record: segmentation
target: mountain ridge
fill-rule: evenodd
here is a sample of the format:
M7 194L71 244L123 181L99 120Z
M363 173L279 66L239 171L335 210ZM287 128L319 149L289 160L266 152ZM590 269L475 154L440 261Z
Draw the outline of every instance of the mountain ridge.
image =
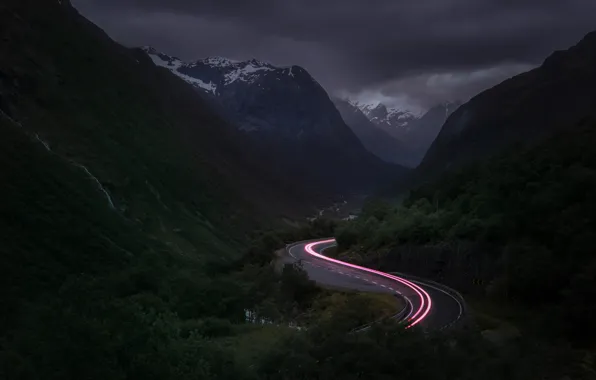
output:
M545 59L542 65L532 70L512 77L474 97L450 116L423 161L420 168L422 175L435 176L446 170L461 166L477 159L483 159L517 143L527 144L538 141L559 129L575 125L583 119L594 115L594 108L596 81L596 32L591 32L569 49L555 52Z
M280 174L285 173L313 191L338 194L367 192L376 186L388 183L390 177L399 176L407 169L384 162L366 150L362 143L345 123L326 91L305 69L299 66L279 67L253 59L246 61L232 61L217 56L185 63L174 57L146 48L139 50L147 54L156 65L163 67L191 85L219 111L220 115L243 132L247 142L260 147L260 151L267 151L277 161Z
M398 108L389 108L384 104L380 102L377 104L362 104L358 102L348 101L351 105L357 108L375 125L397 139L402 139L402 134L400 129L406 130L410 128L410 124L422 116L423 115L417 115L407 110L402 110Z
M358 130L362 139L366 140L367 148L386 160L404 165L408 167L416 167L422 160L427 150L439 133L442 126L450 114L462 104L458 101L452 102L445 102L435 105L425 112L419 115L396 108L388 108L382 103L364 104L346 99L338 101L342 109L344 118L351 120L347 122L353 130ZM391 143L382 141L380 135L375 132L365 132L371 127L382 131L383 135L391 138L396 151L391 152ZM356 113L360 113L367 118L370 124L364 122L361 118L352 116Z
M390 135L382 129L378 128L359 108L355 107L347 101L339 98L335 98L334 103L346 123L362 142L367 150L383 160L387 162L394 163L408 167L413 167L418 163L411 157L415 154L406 144Z

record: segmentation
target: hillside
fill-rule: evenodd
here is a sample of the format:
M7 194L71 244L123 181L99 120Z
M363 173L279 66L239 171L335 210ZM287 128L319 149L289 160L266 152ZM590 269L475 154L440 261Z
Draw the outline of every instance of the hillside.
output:
M421 115L417 115L394 108L389 108L381 103L376 105L362 104L356 102L348 101L341 106L345 110L342 114L350 120L353 125L346 121L351 127L363 131L365 123L358 117L351 116L358 112L368 119L370 124L393 138L402 148L395 161L390 161L404 164L409 167L415 167L419 165L427 151L439 133L446 120L461 104L460 102L447 102L435 105ZM387 151L388 143L380 144L378 136L373 139L383 152ZM372 140L368 136L367 141ZM372 132L367 132L369 136Z
M188 376L214 378L219 349L198 334L181 333L199 328L202 319L214 316L243 319L242 303L226 301L242 293L233 285L218 284L218 268L239 257L248 229L259 225L253 216L265 217L264 201L276 203L281 197L251 176L260 173L236 144L235 131L195 100L196 94L182 82L161 73L106 37L100 30L79 16L67 2L19 0L3 2L0 8L2 35L0 44L0 172L2 204L0 215L0 294L4 303L0 315L0 378L89 379L159 378ZM237 186L248 186L244 195L237 191ZM225 366L225 372L235 374L232 366Z
M249 144L258 148L263 161L276 162L277 177L287 176L300 188L304 188L321 195L346 195L367 193L395 178L399 178L407 171L402 167L385 163L367 151L359 140L345 123L326 92L320 85L305 69L298 66L278 67L255 59L239 62L219 57L212 57L192 62L185 62L146 46L141 49L157 66L165 68L189 84L218 111L221 116L237 127Z
M409 167L413 167L417 162L413 160L414 152L404 143L393 137L383 130L379 128L371 121L366 116L359 108L355 107L347 101L340 99L334 99L334 103L346 124L351 128L354 133L361 141L367 150L383 160L387 162L393 163Z
M350 102L351 105L357 108L375 125L395 138L400 139L403 135L403 131L408 131L419 117L419 116L407 111L401 110L397 108L389 108L385 105L381 103L375 104L361 104L357 102Z
M213 221L222 219L222 225L229 225L230 220L240 221L239 213L251 214L250 208L277 216L302 210L313 203L308 192L271 163L276 154L247 143L242 133L225 121L199 96L183 82L160 70L143 54L125 49L111 41L103 32L80 17L60 27L48 27L40 14L36 26L49 28L47 35L34 29L8 28L3 42L2 71L2 108L4 112L49 143L57 153L70 157L87 166L112 194L116 207L135 214L135 204L146 214L145 206L158 193L165 204L174 199L186 199L202 209L200 214ZM76 38L69 37L82 27L87 33ZM230 207L224 214L221 207Z
M421 163L428 150L440 132L444 124L450 115L457 110L462 102L446 102L432 107L419 118L412 122L409 128L400 131L400 138L410 146L415 153L414 159L417 165Z
M236 129L220 119L186 83L155 67L144 54L137 54L114 43L103 32L82 17L67 3L13 0L0 5L1 34L0 45L0 178L2 185L0 269L3 306L0 315L0 378L180 378L178 374L212 378L220 350L197 332L207 318L221 318L225 321L243 321L247 298L241 281L224 281L221 267L228 267L246 251L247 235L284 213L308 213L305 203L293 202L306 194L273 176ZM227 373L235 370L222 365Z
M595 114L594 104L596 97L596 31L584 37L577 45L565 51L556 52L546 59L540 67L512 78L476 96L450 116L420 166L420 172L426 176L434 176L449 168L453 168L480 158L485 158L515 143L533 143L551 134L555 131L572 127L585 118Z
M596 197L596 155L592 147L596 142L596 118L572 126L530 149L516 150L446 176L440 181L415 189L402 205L370 203L356 221L345 224L337 233L339 244L363 253L363 261L386 269L413 273L449 284L468 295L516 306L522 310L539 312L543 317L533 320L528 329L536 330L540 334L571 342L577 346L594 347L588 337L596 333L596 325L589 315L593 312L596 262L591 248L596 244Z

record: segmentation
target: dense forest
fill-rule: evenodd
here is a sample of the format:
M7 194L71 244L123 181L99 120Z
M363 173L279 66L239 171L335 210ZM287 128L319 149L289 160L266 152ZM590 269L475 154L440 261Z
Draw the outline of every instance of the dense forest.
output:
M337 235L339 244L354 259L384 268L415 273L447 283L473 296L490 298L534 311L541 318L532 320L535 329L581 346L593 348L592 336L596 335L596 324L593 318L596 283L596 259L592 253L596 239L596 155L592 147L596 139L596 124L590 119L532 148L516 147L498 157L469 167L412 191L406 200L398 205L376 200L369 202L359 220L339 226Z

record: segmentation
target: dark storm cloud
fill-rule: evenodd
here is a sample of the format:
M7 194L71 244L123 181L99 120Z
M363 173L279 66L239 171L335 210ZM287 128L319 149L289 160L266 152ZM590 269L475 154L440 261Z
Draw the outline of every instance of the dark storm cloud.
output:
M589 31L596 28L596 1L588 0L275 0L74 0L80 11L103 27L116 39L127 45L152 45L161 50L188 59L211 55L221 55L239 59L255 57L279 64L298 64L304 66L324 85L333 92L364 93L391 98L409 98L409 102L425 107L436 101L467 97L510 76L539 63L551 52L573 44Z

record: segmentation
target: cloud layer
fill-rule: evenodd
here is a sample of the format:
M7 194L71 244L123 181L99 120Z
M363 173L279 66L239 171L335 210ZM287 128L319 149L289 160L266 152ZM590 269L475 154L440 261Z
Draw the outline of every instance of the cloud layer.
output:
M554 50L565 48L575 43L586 33L596 28L596 1L590 0L281 0L74 0L74 5L85 15L97 23L119 42L129 46L148 45L185 59L195 59L212 55L219 55L237 59L257 58L281 65L296 64L306 67L330 92L366 96L372 100L382 98L391 103L425 108L439 101L464 99L510 76L537 65Z

